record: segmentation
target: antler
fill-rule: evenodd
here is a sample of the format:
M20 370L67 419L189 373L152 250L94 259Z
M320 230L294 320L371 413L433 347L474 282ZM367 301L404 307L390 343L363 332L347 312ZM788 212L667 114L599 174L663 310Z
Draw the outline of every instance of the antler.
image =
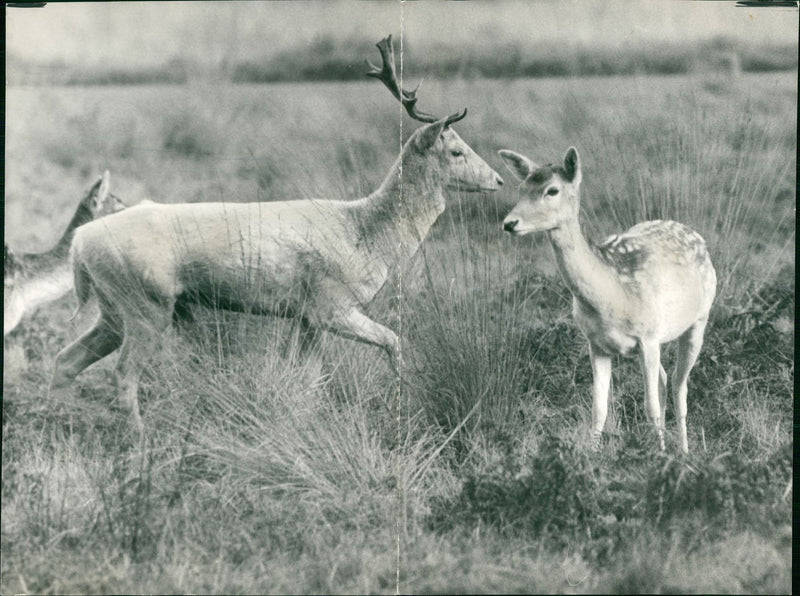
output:
M465 107L460 113L458 112L449 116L446 118L444 128L449 127L453 123L457 122L463 119L467 114L467 108Z
M382 60L382 67L377 67L366 59L366 64L370 69L365 75L376 78L383 82L390 91L401 103L411 117L419 121L427 123L437 122L438 118L428 113L416 110L416 103L418 99L416 95L419 85L412 92L401 88L397 80L394 53L391 34L376 44L381 54ZM463 114L452 122L462 119L466 113L466 109Z

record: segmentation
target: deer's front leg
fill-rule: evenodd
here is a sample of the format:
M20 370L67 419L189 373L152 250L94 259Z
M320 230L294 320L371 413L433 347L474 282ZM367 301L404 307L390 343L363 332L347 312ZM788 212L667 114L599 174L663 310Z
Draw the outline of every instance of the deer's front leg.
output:
M590 345L590 357L593 375L593 394L592 417L593 449L599 449L603 430L606 423L611 376L611 357L594 347Z
M383 348L389 357L390 363L394 371L398 373L400 362L400 341L394 332L388 328L372 320L355 308L353 308L328 321L322 322L321 326L343 337L363 342Z
M662 367L660 361L660 344L656 341L640 341L640 357L643 373L645 389L645 408L648 418L655 424L659 440L660 449L664 452L664 422L662 418L661 396L659 394Z

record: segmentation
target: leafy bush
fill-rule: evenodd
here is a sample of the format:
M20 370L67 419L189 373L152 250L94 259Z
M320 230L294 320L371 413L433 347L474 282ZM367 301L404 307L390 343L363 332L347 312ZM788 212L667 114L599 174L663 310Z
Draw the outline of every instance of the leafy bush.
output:
M478 471L466 475L461 491L451 508L451 512L457 512L461 522L471 526L477 523L487 524L505 532L556 537L560 541L572 539L585 540L591 537L592 528L603 522L604 511L600 501L601 474L596 464L588 454L577 449L573 443L551 434L543 440L538 454L522 461L514 457L509 450L494 469ZM448 516L439 508L437 523L441 524Z
M690 463L681 459L669 458L663 465L652 469L647 480L646 497L646 513L663 525L697 513L725 527L748 521L761 526L767 519L785 523L788 507L775 509L775 505L786 500L787 480L791 482L792 448L788 442L765 461L755 461L732 454L723 454L708 460L694 460Z

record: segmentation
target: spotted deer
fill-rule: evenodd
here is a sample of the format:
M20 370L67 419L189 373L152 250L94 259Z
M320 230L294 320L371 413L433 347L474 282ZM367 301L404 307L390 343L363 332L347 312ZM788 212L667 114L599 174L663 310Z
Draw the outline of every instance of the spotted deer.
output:
M569 148L561 165L538 166L524 156L509 150L501 150L499 154L520 183L519 192L522 198L504 220L503 229L514 236L545 231L553 248L559 269L573 296L573 318L588 340L594 381L593 392L592 424L594 447L599 446L606 419L611 376L611 356L638 352L644 376L646 413L654 424L663 451L667 377L660 361L661 344L678 339L677 361L672 379L673 398L682 451L688 453L687 425L687 381L702 346L704 332L716 291L716 275L703 238L689 227L674 221L648 221L637 224L622 234L611 236L598 246L590 245L583 235L579 223L581 168L576 148Z
M138 206L84 226L76 233L71 249L77 297L83 304L92 292L99 298L100 315L93 327L57 355L51 390L66 387L82 370L120 347L120 354L115 370L120 402L129 409L133 425L143 431L137 397L139 377L161 334L166 330L176 305L195 303L230 310L298 318L306 329L327 331L382 348L395 368L398 364L400 341L392 330L366 316L362 309L387 281L391 270L414 255L427 233L445 207L445 189L480 192L497 190L504 181L450 127L466 115L466 110L440 119L417 109L416 91L402 89L396 78L391 35L378 44L383 62L381 69L373 66L368 74L384 83L413 119L426 123L410 136L382 184L369 196L349 201L317 199L251 203L154 204Z
M31 315L36 309L65 295L73 288L73 278L68 258L70 244L77 228L93 220L125 209L125 204L117 197L109 192L109 171L99 177L80 202L60 240L50 250L40 253L17 253L4 244L4 336L14 330L26 315Z

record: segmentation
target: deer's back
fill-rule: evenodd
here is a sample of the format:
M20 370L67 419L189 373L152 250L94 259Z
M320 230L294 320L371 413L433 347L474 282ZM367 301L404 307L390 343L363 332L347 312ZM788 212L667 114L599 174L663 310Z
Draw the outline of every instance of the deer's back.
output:
M692 229L678 222L655 220L638 224L621 234L610 237L595 249L603 260L615 269L628 298L626 305L609 305L610 316L605 325L639 337L649 335L656 336L662 341L670 341L681 334L698 319L707 316L716 292L716 275L703 238Z
M135 282L145 284L149 291L166 296L213 291L239 296L241 300L284 301L330 291L339 284L343 295L349 294L357 301L368 301L385 281L386 269L373 263L360 251L345 203L330 201L290 201L266 203L239 203L155 204L141 205L91 223L79 229L73 247L76 260L111 285L124 286L124 277L133 277Z

